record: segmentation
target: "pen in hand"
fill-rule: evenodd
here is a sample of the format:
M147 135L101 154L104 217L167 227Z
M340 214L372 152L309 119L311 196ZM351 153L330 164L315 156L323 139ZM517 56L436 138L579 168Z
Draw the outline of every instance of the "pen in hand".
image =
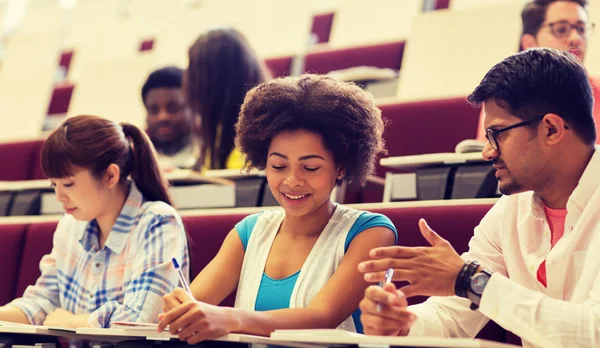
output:
M193 298L194 298L190 288L186 280L176 259L177 258L172 258L172 262L178 274L180 281L181 284L185 291Z
M385 280L380 282L379 285L379 286L383 287L386 285L391 283L393 278L394 273L394 269L393 268L389 268L386 272L384 276L385 278ZM377 305L376 309L379 314L381 311L381 304L379 303L377 303Z

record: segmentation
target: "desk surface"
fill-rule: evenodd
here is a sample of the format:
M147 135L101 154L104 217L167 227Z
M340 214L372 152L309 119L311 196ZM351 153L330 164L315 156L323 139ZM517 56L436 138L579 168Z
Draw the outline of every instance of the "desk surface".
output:
M482 158L482 155L479 151L474 153L441 153L406 156L384 158L380 160L380 165L387 168L400 169L414 169L433 166L453 164L476 163L488 162Z
M288 331L280 334L276 331L270 337L266 337L242 334L228 334L213 341L244 343L256 343L270 345L301 347L323 347L335 345L356 345L360 347L422 347L503 348L517 347L509 344L477 339L449 338L421 337L404 337L370 336L347 332L338 332L330 334L325 331L341 331L339 330L277 330L281 331ZM18 334L32 336L49 336L71 338L94 341L117 343L134 340L139 341L168 341L173 339L178 341L177 337L166 333L150 333L150 335L119 329L95 329L91 328L65 329L53 329L49 327L17 325L12 327L8 326L0 327L0 337L4 334ZM320 331L325 333L313 333Z
M234 185L234 181L242 178L253 177L264 177L264 172L254 170L247 173L237 168L232 170L211 170L204 173L200 173L188 170L179 170L168 173L165 176L167 180L176 185L180 183L215 184L230 185ZM0 181L0 192L5 191L43 190L47 189L51 190L49 179L42 179L40 180L8 181Z

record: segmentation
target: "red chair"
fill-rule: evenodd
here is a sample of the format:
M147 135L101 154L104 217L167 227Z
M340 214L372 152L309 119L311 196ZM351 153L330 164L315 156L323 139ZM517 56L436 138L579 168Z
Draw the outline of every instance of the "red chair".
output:
M317 39L316 43L326 43L329 41L334 14L333 12L331 13L319 14L314 16L311 31L311 33L315 35Z
M28 140L26 141L22 141L6 143L0 143L0 157L2 160L2 170L0 170L0 181L11 181L26 180L30 179L30 175L32 168L31 158L34 156L39 140Z
M51 98L48 110L47 112L49 116L56 115L63 115L67 113L75 85L68 83L64 83L66 84L59 85L54 88Z
M44 140L40 140L35 143L31 159L31 168L29 176L29 180L34 180L47 179L47 176L43 173L41 165L41 152L43 145L45 141Z
M389 68L395 70L400 70L405 43L402 41L368 46L339 49L331 49L323 51L312 52L306 55L305 62L304 71L308 73L325 74L331 71L360 66L372 66L380 68Z
M265 59L265 63L271 73L272 77L275 78L289 76L291 73L291 69L293 57L278 57L276 58L271 58Z
M15 290L19 273L19 264L22 258L23 247L27 225L23 224L13 224L9 225L0 225L0 254L4 258L0 265L0 279L2 279L2 287L0 287L0 305L3 305L11 301L15 296Z
M57 221L50 222L30 224L26 231L24 244L22 250L22 254L16 286L15 297L21 297L28 286L34 284L41 274L39 267L39 263L42 257L51 252L53 244L53 236L57 225Z
M247 215L243 214L237 214L233 215L218 215L192 216L184 217L183 220L188 236L188 245L190 252L191 265L190 270L190 279L195 278L198 273L215 257L228 233L234 228L235 224L242 220ZM226 306L233 306L235 299L235 291L220 304Z

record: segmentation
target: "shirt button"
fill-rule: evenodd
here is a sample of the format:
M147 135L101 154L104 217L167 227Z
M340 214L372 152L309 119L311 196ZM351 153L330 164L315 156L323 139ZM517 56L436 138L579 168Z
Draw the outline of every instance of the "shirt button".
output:
M573 226L570 226L569 229L571 232L573 230Z
M95 264L96 269L97 268L100 268L101 266L101 262L100 264L99 262Z

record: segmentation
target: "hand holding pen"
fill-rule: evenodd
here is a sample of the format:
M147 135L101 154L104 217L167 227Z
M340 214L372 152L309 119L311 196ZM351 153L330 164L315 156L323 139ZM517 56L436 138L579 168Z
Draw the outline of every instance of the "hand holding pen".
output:
M394 269L393 268L389 268L386 272L384 278L385 276L385 280L381 281L379 284L379 286L383 288L386 285L391 283L393 278L394 273ZM377 312L381 312L381 304L379 303L377 303Z
M392 281L394 274L394 268L388 268L384 275L384 280L377 285L370 286L365 292L365 296L360 303L359 307L361 311L361 321L363 325L364 331L367 335L399 336L407 335L416 319L416 315L408 310L408 302L403 292L397 289Z

